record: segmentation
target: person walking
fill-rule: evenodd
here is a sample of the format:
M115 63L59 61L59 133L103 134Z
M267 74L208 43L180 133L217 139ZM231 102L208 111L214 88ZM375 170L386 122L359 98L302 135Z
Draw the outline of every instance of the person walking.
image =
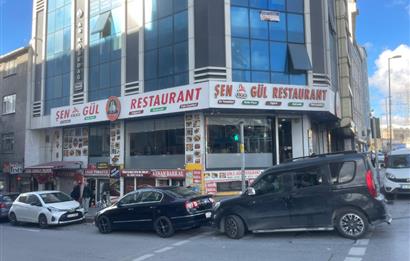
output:
M84 207L84 212L87 213L89 211L90 201L92 194L92 192L89 183L86 181L84 185L82 201L83 209Z
M74 182L74 186L72 191L70 195L72 198L80 203L82 202L80 202L81 192L80 183Z

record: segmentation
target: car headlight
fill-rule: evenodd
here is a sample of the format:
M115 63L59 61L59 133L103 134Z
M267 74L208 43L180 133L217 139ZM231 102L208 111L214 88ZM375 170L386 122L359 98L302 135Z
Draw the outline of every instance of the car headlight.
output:
M54 207L49 206L51 207L47 207L47 209L51 212L60 212L65 211Z
M220 202L216 202L213 210L215 211L220 207L221 203Z
M389 173L386 173L386 177L391 180L397 179L396 178L393 174Z

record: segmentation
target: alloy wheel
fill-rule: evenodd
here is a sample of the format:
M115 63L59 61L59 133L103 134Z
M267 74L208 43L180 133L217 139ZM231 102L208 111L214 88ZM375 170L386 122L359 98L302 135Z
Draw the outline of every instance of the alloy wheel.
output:
M355 237L362 234L364 232L365 226L363 219L358 215L354 213L345 213L340 220L340 226L343 231L346 235L353 236Z
M236 237L236 236L238 232L238 227L236 222L233 217L228 217L225 222L225 229L228 236L232 238Z
M107 233L111 232L111 226L110 222L108 218L104 216L103 216L99 218L98 223L98 227L101 233Z

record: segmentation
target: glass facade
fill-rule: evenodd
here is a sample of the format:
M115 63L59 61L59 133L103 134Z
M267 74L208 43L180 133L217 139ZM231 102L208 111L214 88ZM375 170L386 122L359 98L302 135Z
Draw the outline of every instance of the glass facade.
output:
M71 20L71 0L48 0L47 17L47 31L46 54L46 71L44 105L44 114L46 115L50 114L51 108L69 105L70 89L70 69Z
M280 0L233 0L231 1L232 67L232 75L233 81L252 82L266 82L286 84L306 85L307 82L306 71L300 70L294 70L288 54L288 43L304 45L305 41L303 6L303 0L294 0L290 1ZM266 21L261 18L261 11L272 11L276 12L280 21Z
M188 84L189 79L188 72L188 21L187 0L145 0L144 43L144 66L145 92L150 91Z
M121 38L123 18L124 15L121 11L121 5L122 1L118 0L90 0L89 27L90 44L89 51L89 86L88 97L89 101L93 101L107 98L109 96L120 96L121 90L121 53L122 45Z

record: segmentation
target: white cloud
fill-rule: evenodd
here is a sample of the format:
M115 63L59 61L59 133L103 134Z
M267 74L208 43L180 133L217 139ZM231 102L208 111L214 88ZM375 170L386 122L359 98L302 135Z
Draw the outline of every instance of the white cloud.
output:
M367 50L365 51L370 51L374 46L372 42L365 42L362 46Z

